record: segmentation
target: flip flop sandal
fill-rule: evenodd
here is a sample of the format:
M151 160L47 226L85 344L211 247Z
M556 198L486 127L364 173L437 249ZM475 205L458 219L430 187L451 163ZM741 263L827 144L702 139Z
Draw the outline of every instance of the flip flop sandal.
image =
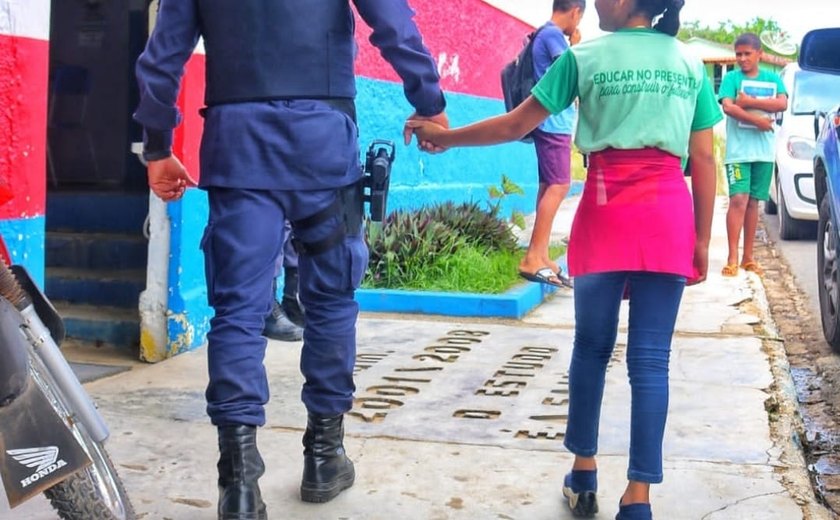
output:
M760 276L764 275L764 271L758 263L754 261L744 263L740 265L745 271L752 272Z
M572 280L562 269L558 269L558 270L555 274L559 281L561 285L572 290L574 286Z
M533 273L522 271L519 272L519 276L529 281L537 283L541 283L558 287L562 287L562 282L551 268L547 267L543 267Z
M723 267L721 272L722 276L727 277L733 277L737 276L739 268L737 264L728 264Z

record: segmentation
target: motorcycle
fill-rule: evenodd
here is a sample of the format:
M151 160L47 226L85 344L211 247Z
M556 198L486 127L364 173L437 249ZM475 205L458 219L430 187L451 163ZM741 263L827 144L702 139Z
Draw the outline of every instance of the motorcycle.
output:
M122 482L104 446L109 434L105 422L59 349L65 334L63 322L53 306L21 265L13 265L5 244L0 236L0 370L0 478L12 509L40 493L44 494L60 517L65 520L132 520L136 516ZM0 185L0 206L12 198L11 190Z

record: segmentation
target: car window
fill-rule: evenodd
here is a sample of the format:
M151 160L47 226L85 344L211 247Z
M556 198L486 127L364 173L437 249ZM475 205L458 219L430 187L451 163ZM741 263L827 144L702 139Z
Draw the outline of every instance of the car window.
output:
M816 111L827 111L840 102L840 76L804 71L797 71L795 78L794 87L791 97L791 112L795 114L812 113Z

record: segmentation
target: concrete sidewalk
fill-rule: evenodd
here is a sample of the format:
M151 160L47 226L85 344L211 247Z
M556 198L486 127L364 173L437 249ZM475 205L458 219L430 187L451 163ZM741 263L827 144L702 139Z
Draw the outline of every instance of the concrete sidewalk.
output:
M356 464L357 484L327 505L302 504L297 497L302 465L301 437L306 415L300 400L299 345L270 341L266 362L272 392L267 424L257 436L268 469L261 483L270 519L471 519L570 519L559 486L573 459L562 446L566 414L567 376L574 326L572 294L561 291L521 321L461 320L423 316L363 315L358 326L357 405L346 421L346 449ZM794 401L782 347L766 309L763 288L754 274L724 280L719 273L726 257L725 200L721 198L716 213L709 282L686 290L673 344L670 411L665 443L665 482L653 488L654 517L660 520L779 520L832 518L814 497L795 437ZM145 365L87 385L113 432L107 448L118 465L137 512L145 519L203 520L216 518L216 433L205 417L203 393L207 377L204 348L155 365ZM608 371L600 440L599 494L602 519L613 519L625 484L629 428L629 392L623 355L626 338L626 304L617 349ZM2 518L52 519L56 517L40 497ZM558 236L567 233L577 199L565 202L555 224Z

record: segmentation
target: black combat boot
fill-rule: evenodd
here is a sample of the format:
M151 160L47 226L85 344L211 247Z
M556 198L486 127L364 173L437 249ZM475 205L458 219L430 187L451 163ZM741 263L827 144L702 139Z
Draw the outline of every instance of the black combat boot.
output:
M219 489L218 520L267 520L266 507L261 497L258 479L264 474L265 466L256 446L256 427L245 425L219 427L219 447L220 457L217 465L219 477L218 482Z
M283 295L281 305L283 311L290 321L299 327L304 327L304 310L300 303L298 295L298 286L299 282L298 275L298 268L294 267L286 267L284 270L284 282Z
M276 297L272 298L272 308L264 323L263 335L269 338L284 341L292 342L301 340L303 335L303 328L290 320L280 302L277 301ZM272 295L276 294L276 280L272 286Z
M303 437L304 453L304 468L301 489L301 499L305 502L323 503L327 502L335 497L342 491L352 486L354 482L355 473L353 464L346 455L343 445L343 414L331 417L322 417L309 414L307 428Z

